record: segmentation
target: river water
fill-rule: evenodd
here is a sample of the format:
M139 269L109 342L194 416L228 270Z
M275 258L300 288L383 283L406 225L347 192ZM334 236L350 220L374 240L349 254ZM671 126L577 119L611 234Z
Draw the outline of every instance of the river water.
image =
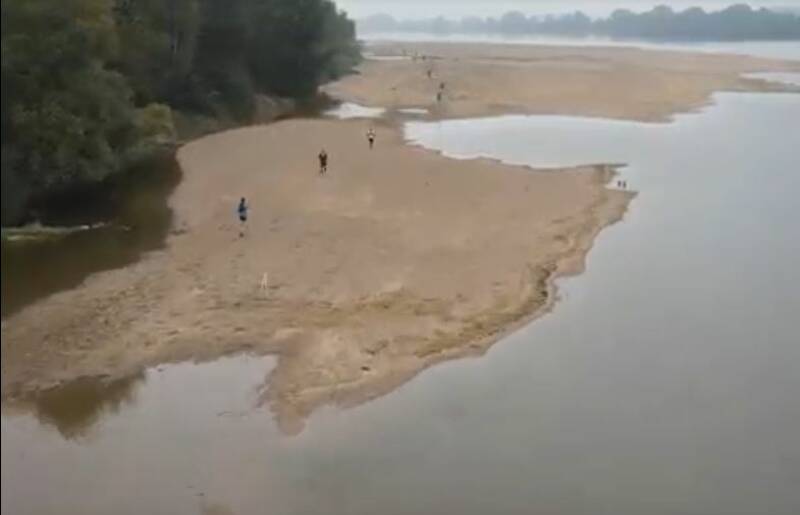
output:
M484 156L541 167L603 162L626 163L621 175L638 194L624 220L600 233L583 275L560 281L560 300L552 313L497 344L486 357L447 363L428 371L389 395L353 410L326 408L313 415L299 437L282 436L257 400L273 361L244 355L211 363L164 366L110 385L85 380L20 404L2 406L2 514L13 515L82 514L414 514L418 513L592 515L794 515L800 512L800 345L796 320L800 311L800 227L796 221L800 183L800 94L720 94L704 112L677 116L671 124L650 124L569 117L521 116L406 124L408 139L458 158Z
M75 212L62 214L62 223L68 228L100 219L107 222L97 228L55 234L32 241L24 239L15 241L4 238L2 244L2 314L3 318L31 303L54 292L77 286L92 273L121 267L134 262L144 253L162 247L173 217L165 199L179 182L180 174L177 163L172 156L162 156L144 163L130 172L125 181L114 189L108 202L91 210L80 208Z

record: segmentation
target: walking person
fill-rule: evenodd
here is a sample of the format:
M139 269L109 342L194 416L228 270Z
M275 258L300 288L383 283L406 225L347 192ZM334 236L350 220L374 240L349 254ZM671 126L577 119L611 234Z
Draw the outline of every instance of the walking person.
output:
M246 224L248 217L248 211L249 207L245 198L242 196L238 205L237 211L240 223L240 227L239 236L244 237L246 230Z
M327 171L328 160L328 156L324 148L320 152L318 156L320 168L319 174L324 175Z
M371 150L373 149L376 136L376 134L373 128L370 128L367 133L367 137L369 145L369 149Z

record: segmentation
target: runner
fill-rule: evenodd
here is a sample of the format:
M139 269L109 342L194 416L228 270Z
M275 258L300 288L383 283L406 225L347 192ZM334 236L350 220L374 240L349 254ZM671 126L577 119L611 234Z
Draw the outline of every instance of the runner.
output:
M318 157L319 159L320 169L319 174L323 175L327 172L328 156L324 148L320 152Z
M244 237L246 229L246 224L248 216L248 207L246 199L243 196L240 200L237 211L240 223L240 229L239 236Z

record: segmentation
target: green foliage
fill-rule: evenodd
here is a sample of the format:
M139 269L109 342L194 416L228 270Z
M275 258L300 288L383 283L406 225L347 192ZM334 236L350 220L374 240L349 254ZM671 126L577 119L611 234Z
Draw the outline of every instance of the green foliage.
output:
M197 53L194 60L195 84L199 85L199 95L194 99L198 107L213 111L226 110L235 118L244 121L248 120L254 112L254 89L246 61L249 39L250 22L246 7L251 3L246 0L202 0L201 5L202 20L197 40Z
M117 58L111 64L120 70L128 79L136 95L137 102L145 103L163 99L172 87L172 82L178 80L190 71L199 17L199 13L195 2L191 0L117 0L114 11L120 48Z
M129 149L135 138L130 90L123 76L103 67L103 61L113 56L116 46L114 27L108 3L97 0L65 0L55 3L43 0L15 0L3 2L2 35L3 147L13 149L12 157L3 160L4 185L25 184L19 191L41 196L61 193L79 182L97 182L119 170L118 157ZM27 204L22 197L12 204Z
M353 23L328 0L2 0L2 150L3 224L18 222L33 201L41 202L114 177L133 161L175 139L172 108L245 123L254 117L257 94L304 98L315 93L318 85L351 69L360 59Z
M551 34L575 36L603 36L617 38L700 41L785 40L800 40L800 15L787 10L753 9L744 4L737 4L712 13L696 7L677 12L666 6L661 5L645 12L637 13L624 9L617 9L608 18L593 20L581 12L543 17L529 16L517 11L508 12L499 19L469 17L459 21L442 18L415 19L399 21L385 14L374 15L358 22L360 30L367 32L475 33L530 34Z
M123 161L123 165L133 165L153 155L160 149L167 147L175 141L177 136L172 111L168 105L152 103L142 108L136 110L134 120L137 138L136 143L128 153Z
M360 55L355 36L355 25L341 12L337 12L335 5L327 0L254 0L252 37L248 55L249 66L259 90L284 96L309 96L321 82L335 78L348 71L359 61ZM264 27L271 27L271 30L259 30Z

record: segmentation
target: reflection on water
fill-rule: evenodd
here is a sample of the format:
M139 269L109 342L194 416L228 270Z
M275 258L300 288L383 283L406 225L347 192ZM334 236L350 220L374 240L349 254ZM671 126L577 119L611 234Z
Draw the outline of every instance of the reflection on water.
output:
M136 261L142 253L159 248L163 243L171 224L172 214L167 204L167 196L177 184L180 176L174 157L165 157L131 172L130 179L119 188L120 193L112 199L108 215L115 223L96 229L69 233L57 238L43 238L36 241L2 241L2 318L38 299L57 291L77 286L91 273L116 268Z
M274 485L249 483L247 477L258 471L269 471L262 441L274 445L279 439L268 412L258 406L259 392L272 365L270 359L239 356L207 364L164 365L133 378L113 382L85 381L52 390L37 399L31 415L19 415L17 404L4 411L2 419L2 513L12 515L53 515L195 514L227 509L226 495L240 496L243 491L259 496L277 495Z
M715 96L717 105L700 114L679 116L674 123L657 125L561 117L519 117L409 125L407 133L421 143L457 156L483 155L536 166L609 161L629 163L622 173L639 193L624 221L602 232L590 254L586 274L560 282L561 299L553 313L506 339L483 358L447 363L425 373L388 396L352 410L322 409L298 437L282 437L257 398L271 363L255 358L233 358L206 365L179 365L148 372L136 388L135 401L98 419L90 439L67 440L29 415L2 416L2 512L12 514L196 514L213 509L244 515L419 513L591 515L795 515L800 512L800 402L800 353L795 326L800 306L800 234L797 223L797 140L800 100L798 95L727 94Z
M126 405L135 401L135 388L144 380L144 374L140 373L132 377L110 381L99 378L84 378L40 392L27 402L31 402L36 416L41 423L54 426L64 438L70 439L84 436L101 417L113 415Z

